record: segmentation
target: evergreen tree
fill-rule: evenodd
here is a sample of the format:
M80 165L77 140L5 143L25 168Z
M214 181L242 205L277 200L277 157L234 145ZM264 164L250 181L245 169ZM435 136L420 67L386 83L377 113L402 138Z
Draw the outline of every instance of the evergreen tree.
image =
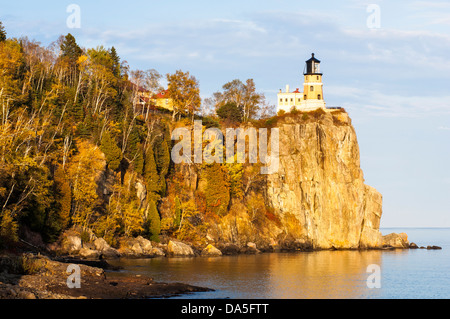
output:
M158 198L157 194L160 190L159 183L159 177L152 147L150 145L145 155L144 170L144 177L146 181L147 186L148 198L153 199Z
M63 42L62 42L60 47L61 51L61 56L63 57L67 57L71 63L75 65L78 59L81 55L83 51L82 50L77 44L75 38L69 32L64 38Z
M218 108L216 112L219 117L224 120L228 120L234 122L242 122L243 114L243 109L235 103L233 102L228 102L220 107Z
M120 76L121 68L120 59L114 46L109 50L109 54L111 58L112 62L112 71L115 77L116 76L118 79Z
M155 159L158 172L161 177L165 177L167 174L169 169L170 161L170 154L167 142L165 139L161 139L156 143L155 148Z
M118 147L116 142L114 138L111 134L111 133L107 131L107 132L103 133L103 134L100 147L102 151L105 155L107 160L107 164L110 169L114 171L116 171L119 167L123 156L122 155L121 149Z
M155 201L152 200L149 202L147 216L148 233L149 231L150 240L157 242L159 242L159 236L161 229L161 222L159 214L156 205Z
M166 182L165 178L169 170L170 160L170 154L169 149L167 143L165 139L161 139L156 143L155 148L155 160L157 169L159 176L159 183L158 181L159 188L159 192L163 197L166 192Z
M7 39L6 32L3 25L1 21L0 22L0 42L2 42L6 40Z

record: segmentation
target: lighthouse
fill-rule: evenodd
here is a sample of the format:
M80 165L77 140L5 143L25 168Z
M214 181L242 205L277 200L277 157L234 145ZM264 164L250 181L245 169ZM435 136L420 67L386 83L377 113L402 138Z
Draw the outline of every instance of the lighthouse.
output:
M289 85L286 85L286 90L284 93L281 89L278 94L278 106L277 111L283 110L288 113L294 109L305 111L321 108L325 109L325 103L323 95L323 91L322 74L320 70L320 62L312 52L311 58L305 62L305 65L303 73L304 78L303 85L303 92L300 92L298 87L295 91L291 92Z

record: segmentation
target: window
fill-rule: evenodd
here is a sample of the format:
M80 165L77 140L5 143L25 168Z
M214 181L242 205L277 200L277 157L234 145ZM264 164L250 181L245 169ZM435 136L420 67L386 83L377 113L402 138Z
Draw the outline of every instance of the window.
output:
M288 98L287 99L286 97L285 102L288 102Z
M284 99L280 98L280 102L283 102L283 100Z
M317 76L317 80L319 80L319 76Z
M304 98L305 101L307 99L307 95L305 93Z
M298 98L298 102L301 102L301 98Z
M291 102L295 101L293 100L295 99L291 98Z
M322 95L318 94L318 99L321 100L321 96Z
M314 91L314 87L312 86L310 86L310 91L313 92Z

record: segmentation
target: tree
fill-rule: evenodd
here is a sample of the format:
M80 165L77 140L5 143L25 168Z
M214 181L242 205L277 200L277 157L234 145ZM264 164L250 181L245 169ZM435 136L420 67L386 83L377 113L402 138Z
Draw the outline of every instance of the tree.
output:
M74 37L69 32L64 38L60 46L61 52L61 57L69 58L68 59L72 65L75 65L78 59L82 54L83 53L82 49L78 46Z
M24 76L25 67L25 62L24 57L20 43L14 40L6 40L0 43L0 100L4 100L9 104L14 104L18 105L22 100L22 80Z
M17 221L15 220L14 219L10 211L6 210L7 211L3 211L0 215L0 243L6 242L7 243L13 243L18 241L19 239L18 234L18 230L19 226ZM0 246L0 248L5 248L3 247Z
M74 85L76 81L77 77L78 71L77 61L83 52L81 48L77 45L75 38L70 33L63 37L60 41L60 58L61 70L65 77L66 83L70 85Z
M88 49L89 67L89 85L88 89L89 95L86 97L88 105L91 109L92 114L99 114L103 112L107 113L109 110L107 108L117 95L116 85L118 80L114 75L112 70L114 62L112 60L109 52L104 47L100 46L95 49Z
M108 131L104 133L103 134L100 147L103 153L105 154L108 167L112 170L115 171L119 168L121 160L123 158L121 150L117 145L116 141L109 131Z
M101 219L100 230L100 234L103 236L107 236L110 241L115 232L119 227L119 223L123 228L124 236L131 236L136 235L143 231L144 217L143 210L139 208L140 204L134 188L135 180L129 173L127 180L123 185L118 184L114 185L112 195L109 202L107 215Z
M160 218L155 201L154 200L150 200L147 210L147 220L148 230L150 238L150 240L157 242L159 242L159 235L161 231L161 222Z
M227 103L218 108L216 112L217 114L221 119L239 123L242 121L243 115L243 111L241 107L237 105L233 102L227 102Z
M268 119L276 115L276 107L267 103L263 103L261 107L260 108L258 117L261 119Z
M74 156L68 170L68 177L71 182L73 199L72 222L77 225L84 227L90 226L93 221L94 209L97 204L98 197L96 180L99 174L104 168L104 156L100 150L94 145L86 141L79 141L77 144L78 154Z
M0 42L2 42L6 40L7 39L6 32L3 25L1 21L0 22Z
M146 182L147 192L147 199L151 200L155 200L159 199L161 191L160 176L159 176L156 163L153 149L151 145L149 145L145 154L144 169L144 177Z
M187 201L181 204L180 210L181 212L181 218L180 222L179 227L176 233L179 240L186 240L195 241L200 239L198 235L196 227L198 227L201 222L201 218L199 218L199 213L196 206L194 198Z
M160 138L162 139L158 139L155 143L155 152L154 150L156 164L158 171L159 175L163 176L167 175L169 169L170 161L170 153L169 148L167 144L167 140L164 138Z
M128 138L124 155L124 159L125 157L131 165L132 164L135 172L141 175L143 174L144 163L143 148L141 143L141 139L140 135L141 133L137 125L133 125Z
M155 149L154 153L155 157L155 161L159 177L159 193L164 197L166 190L166 182L165 178L168 173L171 159L170 156L170 152L167 143L166 139L163 138L158 140L155 144Z
M54 176L55 187L57 196L57 201L59 205L59 213L61 224L61 228L64 229L68 227L70 223L71 204L72 196L72 192L69 181L66 176L66 173L62 167L63 166L58 166L55 171Z
M148 69L150 70L145 71L143 75L144 75L143 82L144 87L148 92L150 98L163 90L163 88L160 82L162 76L157 70L153 69ZM147 121L148 119L150 107L149 106L148 108L149 104L146 109L145 120Z
M173 110L172 119L175 120L177 115L188 115L193 119L195 113L199 110L201 103L199 84L197 80L194 76L190 76L189 72L184 72L179 70L172 74L167 74L168 88L168 92L170 97L173 101Z
M226 166L216 163L212 163L214 164L205 165L205 175L207 183L207 187L205 193L207 209L208 210L220 216L224 216L228 210L228 206L230 202L230 178Z
M111 68L113 73L115 77L119 78L121 74L121 66L120 59L114 46L109 50L109 52L112 62L112 66Z
M265 99L264 94L256 92L256 88L253 79L248 79L245 84L238 79L236 79L223 85L223 92L215 92L212 100L216 101L216 111L226 104L231 103L242 109L242 120L246 122L255 117L258 113L260 107Z

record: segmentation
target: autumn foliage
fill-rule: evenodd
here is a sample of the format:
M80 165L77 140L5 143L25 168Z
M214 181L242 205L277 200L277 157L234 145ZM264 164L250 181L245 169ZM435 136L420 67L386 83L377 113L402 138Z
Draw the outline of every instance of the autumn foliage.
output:
M169 94L174 106L173 114L159 113L149 104L143 106L137 102L142 89L155 93L161 89L159 73L154 68L147 71L131 70L125 61L121 60L115 47L81 48L71 34L64 35L47 47L27 38L9 39L0 23L0 245L17 242L24 230L30 230L41 235L45 242L53 242L67 229L75 226L104 238L112 245L118 243L117 237L141 235L159 242L161 232L183 239L203 242L210 224L218 222L228 214L233 200L248 201L246 206L253 215L275 220L275 216L264 209L264 203L245 199L254 177L247 175L243 164L207 164L196 167L198 178L204 182L204 189L194 189L186 183L185 172L176 169L171 161L170 152L173 142L170 135L171 129L179 123L189 124L202 112L198 80L192 74L180 70L166 76ZM244 83L237 80L228 83L223 87L224 91L216 94L216 104L220 117L212 116L205 119L206 125L220 126L220 119L231 119L234 123L254 119L264 96L256 92L253 80L249 79Z

